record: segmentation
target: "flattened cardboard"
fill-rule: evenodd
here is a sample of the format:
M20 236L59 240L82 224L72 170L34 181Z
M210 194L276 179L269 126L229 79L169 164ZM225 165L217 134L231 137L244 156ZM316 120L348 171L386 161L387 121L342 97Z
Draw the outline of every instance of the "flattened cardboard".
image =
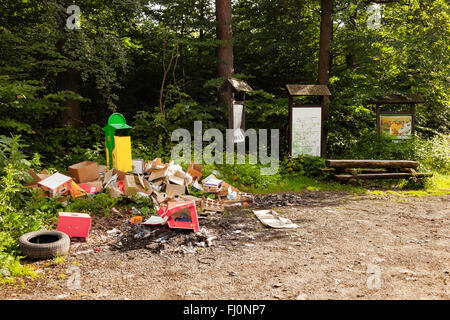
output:
M180 176L176 174L175 175L169 176L168 179L169 182L174 184L181 185L185 186L185 178Z
M72 177L75 182L80 183L96 180L99 178L99 166L97 162L88 161L84 161L70 166L68 168L69 175Z
M168 172L169 167L167 165L165 168L153 170L149 178L149 180L153 182L153 181L166 177Z
M150 195L153 191L153 189L149 182L145 179L143 179L143 177L139 175L138 177L139 183L137 186L138 192L141 192Z
M166 184L166 194L167 194L169 198L173 198L177 196L183 195L186 191L186 187L183 185Z
M119 198L124 196L124 195L119 188L118 188L114 186L110 186L108 190L109 194L112 198Z
M268 227L279 229L299 228L297 224L292 223L292 221L286 218L280 217L279 216L274 210L253 210L253 212L257 218L261 221L262 224Z

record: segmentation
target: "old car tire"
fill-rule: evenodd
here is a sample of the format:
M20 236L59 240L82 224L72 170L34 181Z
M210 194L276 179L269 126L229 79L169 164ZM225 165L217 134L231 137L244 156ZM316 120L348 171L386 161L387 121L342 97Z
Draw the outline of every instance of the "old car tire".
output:
M70 246L70 239L68 235L59 231L36 231L22 235L18 240L19 246L23 255L32 259L47 259L68 254Z

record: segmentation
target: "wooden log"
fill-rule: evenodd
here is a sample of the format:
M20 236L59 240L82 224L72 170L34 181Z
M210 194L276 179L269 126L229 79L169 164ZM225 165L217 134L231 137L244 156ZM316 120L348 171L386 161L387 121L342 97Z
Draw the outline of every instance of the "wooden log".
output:
M386 169L358 169L356 170L360 173L386 173L389 171ZM357 169L352 169L346 168L344 171L348 173L352 173L353 175L353 171Z
M321 168L320 170L323 172L334 172L337 170L333 168Z
M415 168L419 167L419 162L414 161L392 160L326 160L327 167L339 169L344 168Z
M349 174L345 175L344 174L340 175L335 175L334 177L338 180L363 179L405 179L413 177L422 178L427 177L431 177L434 175L430 173L419 173L415 174L409 173L379 173L377 174L363 174L353 175Z

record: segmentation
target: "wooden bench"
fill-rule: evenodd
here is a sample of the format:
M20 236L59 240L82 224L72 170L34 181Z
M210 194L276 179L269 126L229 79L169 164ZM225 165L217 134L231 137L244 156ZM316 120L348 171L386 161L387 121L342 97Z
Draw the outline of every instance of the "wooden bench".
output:
M421 173L415 172L419 165L419 162L415 161L393 160L326 160L326 164L327 168L321 170L324 172L330 172L334 178L340 181L347 181L353 179L406 179L415 177L420 179L434 176L430 173ZM398 172L391 172L395 170Z

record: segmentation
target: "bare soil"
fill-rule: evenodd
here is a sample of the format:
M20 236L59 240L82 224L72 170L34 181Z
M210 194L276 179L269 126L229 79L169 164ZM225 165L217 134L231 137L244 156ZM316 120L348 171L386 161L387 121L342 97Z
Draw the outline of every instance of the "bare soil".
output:
M41 275L35 279L16 279L16 283L0 287L0 299L84 299L137 300L258 299L450 299L450 215L449 196L418 197L376 196L357 196L342 192L308 192L293 195L300 199L295 205L275 208L281 216L288 218L298 225L297 229L277 230L264 227L252 213L251 207L202 218L199 223L204 229L200 236L188 231L172 231L166 228L157 228L149 239L134 240L133 231L127 224L127 217L94 217L90 237L86 243L72 242L70 255L59 265L52 260L31 262ZM122 236L106 233L114 227L122 231ZM217 237L208 248L205 234ZM121 246L116 246L121 239Z

